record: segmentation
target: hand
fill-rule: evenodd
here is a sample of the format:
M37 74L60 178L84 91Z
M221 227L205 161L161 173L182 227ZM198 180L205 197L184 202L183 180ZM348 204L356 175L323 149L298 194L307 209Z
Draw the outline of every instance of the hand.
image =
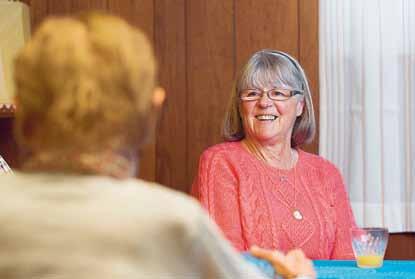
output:
M285 278L293 278L298 277L317 278L311 260L308 259L301 250L298 249L289 251L286 255L278 251L265 249L254 246L250 250L251 254L256 257L269 261L272 265L277 273Z

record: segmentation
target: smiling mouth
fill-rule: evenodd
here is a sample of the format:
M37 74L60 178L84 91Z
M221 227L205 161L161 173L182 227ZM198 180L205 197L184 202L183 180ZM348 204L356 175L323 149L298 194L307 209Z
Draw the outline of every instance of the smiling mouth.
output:
M260 121L273 121L277 119L279 117L275 115L266 114L262 114L264 115L257 115L254 117Z

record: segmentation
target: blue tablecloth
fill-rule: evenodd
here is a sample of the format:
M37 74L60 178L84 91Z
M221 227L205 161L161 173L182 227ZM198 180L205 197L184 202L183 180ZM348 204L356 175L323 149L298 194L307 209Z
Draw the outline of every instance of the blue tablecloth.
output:
M317 260L313 261L317 274L318 278L325 279L337 279L360 278L370 279L373 278L404 279L415 279L415 261L405 261L385 260L383 265L381 268L373 269L366 269L358 268L355 261L325 260ZM265 273L268 277L273 278L273 271L272 266L267 262L256 258L246 253L242 255L247 261L256 266Z
M409 279L415 279L415 261L405 261L385 260L383 265L381 268L373 269L366 269L358 268L355 261L324 260L316 260L313 261L319 278L331 279L338 278L344 279L351 278L383 278L396 279L400 278Z

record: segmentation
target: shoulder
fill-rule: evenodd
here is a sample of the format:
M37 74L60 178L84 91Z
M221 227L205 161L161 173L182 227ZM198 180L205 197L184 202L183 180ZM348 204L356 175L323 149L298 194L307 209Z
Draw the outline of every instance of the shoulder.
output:
M214 174L214 176L220 175L223 179L226 176L231 175L232 178L239 173L242 165L244 165L247 159L247 154L244 150L240 142L225 142L210 147L205 150L201 155L199 161L199 174L204 174L209 176Z
M171 189L159 184L138 179L130 179L117 183L116 187L112 187L111 192L115 193L108 193L108 196L112 197L117 194L123 196L116 199L118 201L125 202L129 201L136 210L146 214L154 216L157 218L189 219L196 218L201 213L199 204L195 199L184 193Z
M0 189L8 190L2 192L5 202L0 203L0 222L7 225L7 230L0 231L0 238L5 239L38 249L46 255L48 252L47 247L58 247L64 249L68 249L72 243L81 243L92 249L79 252L94 253L94 246L102 252L104 248L111 255L111 245L116 242L118 249L114 252L125 251L151 251L149 258L169 257L173 251L179 255L186 254L203 222L208 218L198 203L190 197L155 183L151 183L136 179L119 180L106 177L85 177L62 175L58 176L52 175L18 174L14 177L6 178L0 177ZM102 239L109 239L108 244L102 244ZM31 234L25 234L29 229ZM55 228L51 232L50 227ZM7 181L8 185L2 183Z
M331 162L325 158L321 156L303 151L303 150L299 149L298 151L300 155L301 161L301 162L305 168L312 171L324 176L341 176L339 169Z
M197 218L201 211L198 202L189 196L156 183L152 183L137 179L130 179L120 180L107 177L36 174L17 174L0 178L0 187L4 195L8 196L8 207L12 207L16 210L23 210L31 205L39 207L39 211L53 211L53 207L57 205L55 201L59 201L59 206L62 211L71 210L76 204L77 210L89 212L96 216L107 216L107 221L119 219L133 219L137 221L150 219L157 220L183 220ZM0 208L4 208L7 204L1 203ZM102 218L101 222L106 222ZM87 218L86 214L83 218Z
M240 156L242 149L241 143L238 141L234 142L225 142L218 144L212 146L206 149L202 154L200 158L203 160L211 159L220 157L221 158L227 158L232 159L232 158Z
M299 152L303 163L309 166L314 168L333 169L337 169L337 167L331 162L322 156L307 152L300 149Z
M156 231L162 231L164 236L172 231L191 232L202 217L204 212L200 205L194 198L156 183L152 183L137 179L130 179L120 180L107 177L91 176L48 175L28 174L18 174L7 179L8 186L0 186L1 190L7 198L7 203L0 204L0 221L4 211L18 215L30 208L36 208L36 210L30 210L30 218L47 214L58 220L62 220L60 225L64 226L71 225L65 223L64 218L57 218L61 215L71 214L75 211L79 213L78 224L86 224L97 221L101 225L106 224L108 228L114 228L114 230L123 230L127 233L137 231L137 227L148 235ZM4 181L1 177L0 184Z

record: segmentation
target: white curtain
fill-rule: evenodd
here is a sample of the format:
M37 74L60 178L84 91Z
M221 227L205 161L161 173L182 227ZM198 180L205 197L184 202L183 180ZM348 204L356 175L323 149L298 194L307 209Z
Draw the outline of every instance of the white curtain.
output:
M415 231L415 0L320 0L319 16L320 91L320 154L335 163L343 174L358 226L386 226L392 232L400 232Z

